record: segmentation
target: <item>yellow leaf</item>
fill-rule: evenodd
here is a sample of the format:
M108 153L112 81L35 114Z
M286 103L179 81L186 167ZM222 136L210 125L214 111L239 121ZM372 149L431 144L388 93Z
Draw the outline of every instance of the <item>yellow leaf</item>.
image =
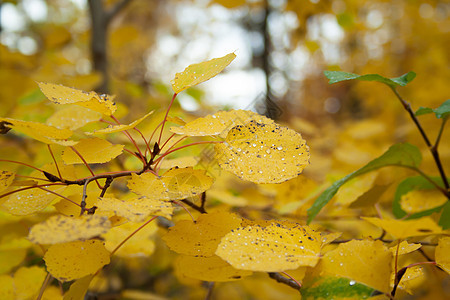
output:
M112 100L110 96L106 95L99 95L94 92L86 92L79 90L63 86L50 83L44 83L40 82L42 83L38 83L41 90L47 98L51 101L56 104L74 104L82 106L101 113L107 115L111 115L115 112L116 108L115 104Z
M0 275L0 299L15 299L14 280L11 276L5 275Z
M247 124L251 121L255 121L262 124L272 124L274 121L251 111L241 110L231 110L229 111L220 111L212 115L208 115L202 118L198 118L180 127L171 127L170 131L174 133L190 136L213 136L218 135L222 138L226 138L229 131L234 127L238 125L243 125Z
M107 141L103 139L95 138L90 138L88 139L83 139L76 145L74 147L83 157L87 163L105 163L113 159L122 153L124 146L122 145L114 145ZM83 162L79 156L71 149L67 149L63 151L62 158L65 164L79 164Z
M355 201L372 187L378 174L377 172L372 172L359 176L351 180L341 187L337 192L335 196L336 198L336 204L345 206L349 205Z
M399 246L396 245L389 248L389 249L393 254L394 256L397 255L397 248L398 250L398 255L402 255L410 253L418 249L423 245L419 244L413 244L415 243L408 244L408 242L406 241L402 241Z
M23 262L27 254L27 249L13 249L9 250L4 250L0 251L0 274L3 274L9 272L10 270ZM0 296L0 299L8 299L10 298L5 298ZM1 296L1 291L0 294Z
M450 274L450 254L449 256L450 250L450 237L443 237L439 239L438 246L436 247L435 254L435 259L437 264L441 267L448 273Z
M151 173L144 173L140 175L132 174L132 178L129 180L127 185L130 190L137 194L142 195L152 200L168 200L167 190L163 182L160 178L155 175Z
M186 157L181 157L170 159L164 159L160 164L160 168L163 169L169 169L177 167L180 168L192 167L196 165L198 162L198 158L193 156L188 156Z
M18 269L14 275L15 294L15 299L34 299L38 294L46 275L45 269L35 266L31 267L22 267Z
M177 168L177 167L169 170L163 175L162 179L168 192L168 196L170 200L175 200L182 199L195 196L200 194L210 188L214 181L212 177L207 176L205 170L195 170L191 167L183 168Z
M411 287L412 284L414 279L417 279L424 276L423 268L420 266L416 266L412 267L409 267L404 274L399 284L398 283L398 288L404 290L410 294L412 294ZM392 271L390 283L390 287L393 288L395 283L395 275Z
M206 170L194 170L192 167L180 168L175 167L167 171L160 178L151 173L146 173L139 175L132 174L132 179L128 181L128 187L134 192L153 200L176 200L183 199L201 194L208 189L213 184L214 179L206 175Z
M157 232L158 227L155 220L144 227L138 232L114 253L120 257L148 257L154 252L155 246L153 235ZM107 233L102 236L105 240L105 246L107 250L112 251L124 240L132 234L137 229L144 224L143 222L137 223L133 222L129 222L124 224L114 227Z
M89 240L85 241L78 241L53 245L49 248L44 256L44 260L48 271L52 276L61 281L69 281L83 277L95 273L102 267L110 262L110 253L106 250L102 241L96 240Z
M46 208L57 196L54 194L39 188L33 188L26 190L15 193L11 195L6 200L5 198L0 200L1 205L1 209L13 215L24 216L33 214ZM60 193L65 190L66 186L45 186L43 187L56 193Z
M151 199L144 197L140 197L127 200L121 200L113 198L102 198L97 201L96 205L100 211L112 211L118 216L124 217L130 221L135 222L141 222L145 220L149 215L156 216L161 216L166 218L171 219L173 212L173 207L171 203L166 201Z
M87 132L84 134L91 135L98 135L103 134L112 133L129 130L134 128L135 127L154 112L153 110L142 117L138 119L127 125L121 124L123 125L111 125L104 129L96 130L92 132Z
M429 217L423 217L419 219L409 220L404 220L382 219L370 217L363 217L361 218L371 223L376 226L383 228L386 232L398 239L404 239L409 237L430 235L434 234L438 234L442 233L442 229L436 224L434 220Z
M11 172L7 171L0 171L0 192L4 191L6 188L10 186L13 181L15 177L15 174Z
M58 142L57 140L64 140L68 138L73 134L71 130L67 129L60 129L55 127L40 123L35 122L18 120L7 118L0 118L0 122L4 122L6 126L24 134L34 139L42 142L48 144L52 144ZM64 141L58 141L63 143Z
M187 123L181 118L176 116L167 116L167 121L170 122L183 126Z
M238 228L242 220L234 214L223 212L218 213L204 214L199 216L195 223L189 220L181 220L174 226L169 228L168 233L162 237L169 248L177 253L195 256L208 257L213 256L222 237L233 229Z
M298 176L309 163L309 148L306 143L302 138L300 134L288 128L279 126L276 124L262 124L252 121L245 125L239 125L230 130L224 143L216 144L215 149L216 152L215 157L221 167L242 179L258 183L280 183Z
M428 189L426 190L413 190L403 195L400 200L400 204L402 209L407 213L411 214L431 209L445 204L448 200L439 190L435 189Z
M230 53L220 58L216 58L208 61L188 66L184 71L180 73L176 73L175 78L171 81L172 87L175 93L179 93L184 90L188 88L199 84L210 79L220 73L227 66L233 61L236 56L234 53Z
M46 124L62 129L65 128L73 130L80 128L89 123L97 121L102 117L102 114L98 112L79 106L72 105L74 106L65 107L60 110L56 111L53 115L46 120Z
M46 274L43 268L40 268L36 266L30 267L22 267L17 270L13 276L4 275L0 276L0 299L9 299L13 300L26 299L36 299L42 284L45 278Z
M85 299L85 295L94 276L95 275L88 275L77 280L73 283L72 284L69 289L64 295L64 296L63 300L81 300Z
M61 199L61 200L53 205L59 213L70 217L79 216L81 211L80 206L73 203L65 199ZM97 201L98 193L96 192L88 192L87 194L87 198L85 199L86 203L86 207L89 208L93 207L96 203ZM67 197L76 203L80 203L82 196L79 194L74 194L76 195L71 195Z
M319 260L322 241L320 234L305 226L301 226L295 223L281 222L275 222L267 226L252 225L235 229L223 237L215 253L236 268L245 270L269 272L281 272L286 270L295 269L301 266L315 266Z
M393 255L389 250L381 241L363 240L353 240L346 243L342 243L335 249L325 254L321 260L317 267L317 272L330 274L348 278L376 289L385 293L390 293L390 284L389 275L391 272L391 263Z
M77 218L58 215L48 218L45 222L34 225L31 229L28 237L31 242L38 244L54 244L70 242L70 241L85 240L105 233L110 229L111 225L107 217L92 215L84 215Z
M217 256L205 257L196 257L183 255L178 257L175 262L175 266L183 276L204 281L217 282L235 281L247 276L252 275L252 271L243 270L239 270L233 267L228 263Z

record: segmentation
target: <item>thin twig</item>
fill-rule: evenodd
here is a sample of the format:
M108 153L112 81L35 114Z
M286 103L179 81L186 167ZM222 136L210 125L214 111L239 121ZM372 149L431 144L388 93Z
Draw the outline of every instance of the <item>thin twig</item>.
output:
M132 233L126 238L118 245L116 247L111 253L110 256L113 256L115 252L117 252L120 247L143 228L155 219L158 217L156 215L149 220L143 224Z
M180 201L186 204L192 208L198 211L203 214L206 214L207 213L203 206L199 206L190 201L186 199L184 199Z
M448 193L450 186L448 181L440 159L436 144L433 146L424 130L412 109L410 103L403 99L394 87L391 87L391 89L399 100L403 106L407 111L418 129L430 151L435 161L436 165L438 169L447 191L447 198L450 198Z
M41 300L45 290L49 283L52 277L50 273L47 273L47 275L40 289L39 294L36 299L37 300Z

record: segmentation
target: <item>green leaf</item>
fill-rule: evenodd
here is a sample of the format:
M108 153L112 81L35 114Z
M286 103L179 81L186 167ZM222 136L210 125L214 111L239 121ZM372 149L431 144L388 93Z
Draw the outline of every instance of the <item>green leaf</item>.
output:
M416 116L418 116L431 113L434 112L437 118L446 118L449 116L450 112L450 99L449 99L444 102L437 108L435 109L424 107L420 107L415 113Z
M438 223L439 225L440 226L445 230L450 228L450 201L447 201L447 202L443 207L441 216Z
M409 72L399 77L390 79L377 74L358 75L358 74L344 72L338 71L324 71L324 75L329 79L329 84L331 84L347 80L351 80L356 79L362 81L377 81L385 84L393 88L397 86L404 86L410 82L415 78L416 74L413 72Z
M375 290L363 284L354 281L347 278L331 276L324 276L319 278L310 286L306 286L302 287L300 291L303 299L343 299L341 298L350 299L365 299L370 297Z
M425 107L421 107L415 112L415 116L419 116L427 114L433 113L433 109Z
M340 187L345 183L355 177L386 166L401 166L415 168L420 164L422 157L418 148L408 143L400 143L392 146L381 156L373 160L363 167L356 171L335 182L320 195L308 210L308 222L309 224L320 211L331 199L337 192Z
M446 118L450 113L450 99L448 99L442 104L441 105L441 106L434 110L435 113L437 118Z
M400 201L402 196L406 194L412 190L434 189L436 187L422 176L416 176L407 178L400 183L397 187L392 206L394 216L398 219L405 217L408 214L401 207ZM418 213L413 214L407 218L412 219L418 218L429 215L434 212L442 210L442 206L441 206ZM443 186L442 178L438 177L432 177L430 178L438 184L438 185Z

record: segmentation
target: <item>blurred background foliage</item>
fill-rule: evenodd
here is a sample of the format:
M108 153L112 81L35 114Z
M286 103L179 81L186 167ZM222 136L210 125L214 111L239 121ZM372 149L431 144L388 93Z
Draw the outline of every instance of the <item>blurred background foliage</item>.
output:
M254 186L234 183L228 195L230 205L241 206L241 214L250 218L256 214L251 209L245 211L245 205L261 208L271 204L276 211L286 203L298 201L294 208L283 211L304 218L306 210L318 194L310 195L320 185L325 185L356 169L382 153L394 142L408 141L425 149L425 145L398 101L388 88L375 83L352 82L329 86L323 74L323 70L340 70L361 74L378 73L388 77L397 77L409 71L417 72L416 81L399 91L412 104L414 111L421 106L436 108L448 97L450 26L450 4L446 1L398 0L394 1L308 0L146 0L7 0L0 2L0 116L43 122L55 112L55 106L47 104L35 81L58 83L86 90L95 90L115 95L119 107L117 117L129 122L153 109L165 110L172 95L170 80L188 65L235 51L237 58L224 72L212 80L182 93L172 113L187 120L222 109L235 108L251 109L276 119L302 133L311 148L311 166L305 170L305 175L283 186L272 203L265 198L275 188L268 186L262 192ZM168 267L173 259L159 242L148 268L143 270L138 260L128 262L128 276L111 283L131 288L150 282L159 295L182 295L187 291L174 289ZM262 291L258 276L242 281L240 285L225 283L217 290L217 299L241 299L246 295L262 299L297 297L294 290L268 279L263 275L267 284ZM45 162L49 158L22 139L9 140L5 138L0 141L0 155L22 161ZM407 171L382 170L366 180L388 188L381 201L391 201L395 190L388 185L399 180ZM223 202L231 179L225 176L210 192ZM440 126L431 114L422 117L424 127L433 139ZM325 210L330 216L355 215L338 204ZM423 171L438 174L430 155L424 151ZM450 146L448 142L440 145L441 159L446 162L450 161ZM335 229L355 231L354 223L343 220ZM188 290L192 298L203 297L204 289ZM177 278L187 286L199 286L198 281ZM104 278L100 276L97 287L101 291ZM294 192L297 186L305 187L301 193ZM441 140L449 141L448 129ZM450 166L444 163L447 173Z
M131 120L144 110L166 107L171 97L170 81L174 75L190 64L235 51L238 58L217 78L181 94L178 102L184 110L198 116L224 108L247 108L288 123L304 135L316 152L311 172L322 179L336 160L343 172L349 171L380 154L392 143L418 137L401 106L387 88L371 83L352 83L328 86L323 70L342 70L359 74L378 73L388 77L396 77L413 70L418 74L414 83L401 91L404 98L411 102L414 110L421 106L436 107L448 97L450 21L450 5L445 1L329 1L243 0L223 1L155 1L111 0L105 1L63 0L36 0L10 1L1 3L1 66L0 115L44 122L54 110L44 103L35 81L55 82L86 90L94 90L116 94L120 106L119 113ZM431 116L425 116L425 128L433 133L438 129ZM448 145L442 145L442 156L448 157ZM351 166L342 169L341 163Z

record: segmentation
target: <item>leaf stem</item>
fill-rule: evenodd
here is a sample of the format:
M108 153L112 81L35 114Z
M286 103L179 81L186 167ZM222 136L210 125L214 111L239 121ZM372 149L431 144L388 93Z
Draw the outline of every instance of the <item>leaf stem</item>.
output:
M143 162L145 167L146 163L145 157L142 153L136 142L127 130L124 130L120 132L123 132L126 137L127 135L127 137L135 147L140 155L140 158ZM114 116L112 114L110 117L119 125L121 125L120 121Z
M72 200L62 195L52 191L43 187L38 187L38 188L47 192L55 195L62 198L63 199L68 201L78 206L79 206L81 205Z
M83 162L94 178L96 176L94 172L92 170L89 165L81 154L76 150L74 146L70 146L70 147L77 155ZM100 188L98 189L102 189L102 187L96 179L97 186Z
M28 164L22 162L14 161L10 160L0 159L0 161L13 163L18 164L32 168L43 173L45 172L43 170Z
M63 183L49 183L51 184L34 185L18 189L4 194L0 195L0 198L3 198L12 194L26 190L36 188L46 187L50 186L61 185L66 185Z
M196 222L193 216L187 208L180 202L174 200L170 201L178 205L182 208L189 214L192 219L192 221L195 223Z
M46 277L40 289L39 294L36 299L37 300L41 300L45 290L49 283L52 277L50 273L47 273Z
M162 125L159 138L158 140L158 144L161 144L161 139L163 131L167 118L168 114L175 99L177 95L177 93L174 93L172 98L165 115Z
M169 150L167 151L158 158L155 162L156 163L164 157L178 150L188 147L201 144L208 144L223 143L223 141L203 141L199 142L196 142L178 147L169 151Z
M55 164L55 166L59 176L59 178L62 178L62 176L60 172L60 170L58 166L57 162L55 158L52 150L50 144L47 144L48 149L50 153Z
M127 237L120 243L116 247L111 253L110 256L112 256L118 251L120 247L143 228L155 219L158 217L156 215L149 220L143 224Z

